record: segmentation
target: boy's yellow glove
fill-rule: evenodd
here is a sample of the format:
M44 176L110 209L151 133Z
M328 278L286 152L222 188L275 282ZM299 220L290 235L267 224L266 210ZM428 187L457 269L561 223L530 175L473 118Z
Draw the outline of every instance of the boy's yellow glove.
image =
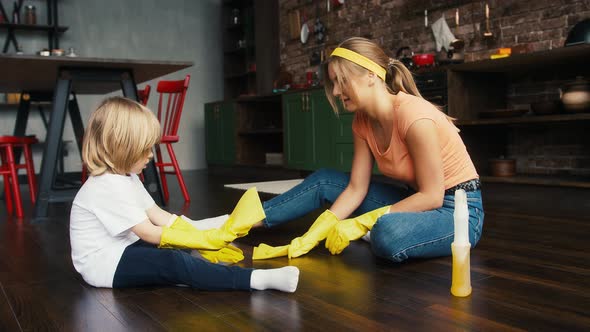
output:
M324 240L332 227L338 222L338 218L329 210L325 210L316 220L309 229L303 236L293 239L289 245L277 247L269 246L263 243L253 249L253 260L273 258L287 255L289 258L293 258L301 256L307 253L319 244L320 241Z
M386 206L381 208L368 212L355 218L347 219L338 222L330 231L327 237L325 245L328 250L334 255L339 254L349 245L350 241L356 240L360 238L365 234L372 229L378 218L387 213L388 213L390 206Z
M198 250L202 257L213 263L225 262L228 263L236 263L244 259L244 256L242 250L230 244L222 248L217 250L201 249ZM189 222L185 219L181 217L177 217L174 221L170 227L172 228L189 231L194 229L199 230Z
M200 249L217 250L224 247L236 238L233 234L221 229L198 230L192 225L180 217L177 217L169 227L162 227L162 233L160 241L159 248L172 248L195 249Z
M252 226L262 220L266 217L256 187L252 187L244 193L227 220L221 228L226 231L235 234L238 238L247 235Z
M218 250L198 250L202 257L213 263L225 262L228 263L236 263L242 261L244 257L242 250L230 244L225 247Z

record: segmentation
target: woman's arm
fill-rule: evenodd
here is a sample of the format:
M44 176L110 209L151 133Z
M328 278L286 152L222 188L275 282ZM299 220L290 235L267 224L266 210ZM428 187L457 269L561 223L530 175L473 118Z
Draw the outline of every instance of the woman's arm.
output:
M406 135L406 140L409 152L414 164L414 171L416 176L417 192L403 200L391 206L390 212L415 212L432 210L441 207L444 195L444 179L443 166L436 125L431 119L421 119L411 125Z
M365 141L355 135L354 138L354 151L350 181L348 185L345 189L339 196L329 209L341 220L346 218L359 207L368 192L373 164L373 157L369 147Z

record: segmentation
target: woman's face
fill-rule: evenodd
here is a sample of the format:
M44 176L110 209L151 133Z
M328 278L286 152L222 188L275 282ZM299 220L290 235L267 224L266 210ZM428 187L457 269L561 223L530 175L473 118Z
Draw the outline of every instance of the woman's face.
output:
M130 171L130 173L137 174L141 173L146 167L153 155L151 149L147 155L146 153L146 157L141 159L133 165Z
M332 93L334 97L340 99L345 109L350 112L354 112L359 109L358 101L356 99L356 94L352 93L355 84L354 79L351 77L349 82L343 75L336 67L333 63L329 63L328 68L328 72L329 78L333 84ZM343 83L342 86L339 82L339 77Z

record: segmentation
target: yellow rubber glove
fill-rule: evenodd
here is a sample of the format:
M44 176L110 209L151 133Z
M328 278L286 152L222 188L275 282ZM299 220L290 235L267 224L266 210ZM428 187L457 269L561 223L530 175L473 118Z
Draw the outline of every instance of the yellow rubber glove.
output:
M320 241L324 240L332 228L338 223L339 219L334 213L329 210L326 210L320 215L305 234L292 240L288 249L288 257L291 258L302 256L310 251L318 245Z
M277 247L269 246L263 243L254 248L253 256L253 260L273 258L287 255L290 258L298 257L307 253L319 244L320 241L324 240L332 227L338 222L338 218L330 210L326 210L319 216L309 229L303 236L293 239L289 245Z
M180 217L177 217L169 227L162 227L162 233L160 241L159 248L172 248L195 249L202 249L217 250L224 247L235 239L235 235L222 229L211 229L202 231L197 229L189 223Z
M289 245L280 246L278 247L273 247L262 243L253 249L253 254L252 259L255 260L267 259L285 256L288 254L288 249Z
M327 237L325 245L328 250L334 255L339 254L349 245L350 241L356 240L360 238L370 230L376 222L378 218L387 213L388 213L390 206L386 206L381 208L368 212L355 218L347 219L338 222L330 231Z
M228 263L236 263L242 261L244 257L242 250L230 244L225 247L218 250L202 250L204 249L198 250L202 257L213 263L225 262Z
M247 235L252 226L262 220L266 217L256 187L252 187L245 192L240 199L228 219L221 228L236 235L236 237L242 237Z

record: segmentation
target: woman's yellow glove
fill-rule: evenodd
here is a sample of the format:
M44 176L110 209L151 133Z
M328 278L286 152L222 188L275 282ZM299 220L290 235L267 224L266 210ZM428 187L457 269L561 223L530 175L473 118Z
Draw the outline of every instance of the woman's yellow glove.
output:
M236 263L242 261L244 257L242 250L230 244L225 247L218 250L198 250L202 257L213 263L225 262L226 263Z
M355 218L347 219L338 222L330 231L327 237L325 245L328 250L334 255L341 253L349 244L350 242L358 239L372 229L378 218L387 213L388 213L390 206L386 206L366 213Z
M278 247L273 247L262 243L257 247L254 248L253 255L253 260L266 259L284 256L286 255L290 258L293 258L301 256L307 253L317 246L319 242L325 239L330 230L338 221L338 217L329 210L326 210L320 215L305 234L292 240L290 244Z
M162 233L160 241L159 248L171 248L194 249L200 249L217 250L223 248L237 237L231 233L221 229L198 230L192 225L180 217L177 217L169 227L162 227Z
M256 187L252 187L245 192L242 196L227 220L221 228L236 235L236 237L242 237L247 235L252 226L262 220L266 217Z

